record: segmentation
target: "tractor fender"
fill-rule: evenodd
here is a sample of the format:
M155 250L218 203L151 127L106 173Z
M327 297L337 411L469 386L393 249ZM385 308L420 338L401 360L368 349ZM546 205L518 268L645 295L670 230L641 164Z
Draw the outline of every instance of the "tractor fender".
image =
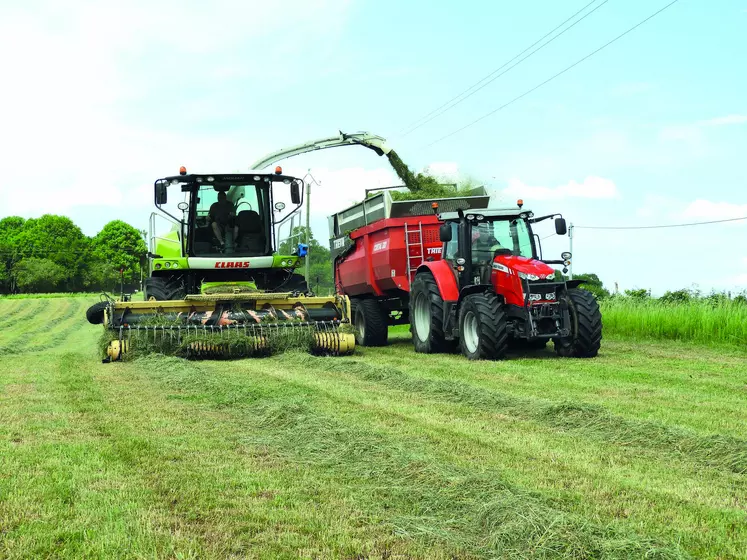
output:
M439 289L441 296L444 301L457 301L459 298L459 289L455 275L451 267L447 261L440 260L434 261L426 261L416 270L416 276L424 272L429 271L433 276Z
M577 288L580 284L586 283L586 280L582 279L577 279L579 280L568 280L566 281L566 285L567 289L573 289Z
M478 284L465 287L459 294L459 304L461 304L462 300L468 296L477 293L490 292L497 296L500 301L504 302L503 296L495 293L495 287L491 284Z

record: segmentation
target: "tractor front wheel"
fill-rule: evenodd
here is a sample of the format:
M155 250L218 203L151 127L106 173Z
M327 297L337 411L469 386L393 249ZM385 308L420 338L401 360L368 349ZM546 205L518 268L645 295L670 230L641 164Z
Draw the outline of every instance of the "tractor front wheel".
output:
M583 289L574 288L567 291L566 300L569 309L571 325L571 336L566 338L554 340L556 353L563 357L589 358L596 357L601 346L602 332L602 318L598 303L592 293Z
M507 320L499 299L495 294L485 292L467 296L463 301L459 319L460 331L460 346L464 356L472 360L484 359L495 360L504 358L508 347Z
M411 286L409 309L409 316L411 324L412 338L416 352L423 353L430 353L445 352L449 350L449 344L445 341L443 325L444 302L435 280L430 272L422 272L417 274Z
M181 280L177 279L170 280L162 277L150 277L145 280L144 295L146 301L163 301L184 299L185 295L185 291Z
M375 299L356 299L351 303L353 319L356 330L356 343L362 346L384 346L387 344L388 332L388 323L387 314L380 304Z

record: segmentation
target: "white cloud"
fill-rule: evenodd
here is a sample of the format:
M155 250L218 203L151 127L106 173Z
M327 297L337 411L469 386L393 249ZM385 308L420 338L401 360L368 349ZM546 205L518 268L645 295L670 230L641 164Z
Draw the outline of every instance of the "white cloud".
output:
M738 124L743 124L747 123L747 115L737 114L732 114L726 116L713 118L701 121L698 123L702 126L720 126Z
M682 213L683 217L690 218L699 218L709 220L713 220L737 218L747 216L747 204L738 204L727 202L715 202L703 199L697 199L688 205Z
M68 213L79 207L138 209L152 205L152 181L185 164L198 171L242 170L253 157L277 147L272 139L251 131L199 130L186 133L172 129L172 120L159 113L175 106L181 122L230 120L259 109L224 105L220 95L233 89L230 80L256 77L264 87L273 87L275 72L281 72L284 88L307 75L295 71L302 62L296 54L303 45L313 44L315 50L336 44L337 31L347 17L348 1L327 0L311 3L300 0L243 3L221 0L205 6L168 0L155 4L141 0L125 3L92 3L72 0L63 6L57 2L0 3L0 77L13 87L0 87L0 217L16 214L31 217L47 213ZM100 226L104 216L84 217L83 229ZM119 214L113 209L110 220Z
M507 187L501 192L506 196L539 200L550 200L568 198L610 199L620 197L618 190L613 180L594 176L589 176L580 183L574 180L556 187L536 186L530 186L517 179L510 179Z

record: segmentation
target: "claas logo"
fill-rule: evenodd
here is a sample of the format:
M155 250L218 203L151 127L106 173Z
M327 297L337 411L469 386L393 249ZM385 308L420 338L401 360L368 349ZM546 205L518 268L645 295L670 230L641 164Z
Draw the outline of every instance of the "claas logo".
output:
M248 261L239 262L231 261L219 261L215 263L215 268L250 268L250 262Z

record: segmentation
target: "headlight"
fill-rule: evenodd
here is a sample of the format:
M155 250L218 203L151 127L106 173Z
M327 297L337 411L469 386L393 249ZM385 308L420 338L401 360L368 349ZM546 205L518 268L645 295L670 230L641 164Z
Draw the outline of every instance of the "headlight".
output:
M162 265L160 263L156 263L154 268L157 269L161 269Z
M540 279L540 277L536 275L532 274L529 274L527 277L528 279L532 281L536 281Z
M532 293L530 294L529 295L529 301L538 301L542 299L542 295L537 293Z
M556 299L556 295L554 292L550 292L545 294L545 299L548 300L553 301Z
M280 263L282 267L286 267L287 266L287 262L286 260L282 260Z
M171 264L170 262L166 262L164 265L164 267L168 269L169 267L170 269Z
M173 268L178 268L179 264L178 266L178 263L174 263L173 266Z
M570 252L563 252L561 255L562 260L566 261L571 259L572 255Z
M465 264L466 262L467 261L463 258L457 258L456 260L456 264L461 266Z
M466 217L466 219L470 221L474 220L475 216L471 214L468 214Z
M523 279L527 279L527 275L526 274L522 272L518 272L518 274L519 278Z

